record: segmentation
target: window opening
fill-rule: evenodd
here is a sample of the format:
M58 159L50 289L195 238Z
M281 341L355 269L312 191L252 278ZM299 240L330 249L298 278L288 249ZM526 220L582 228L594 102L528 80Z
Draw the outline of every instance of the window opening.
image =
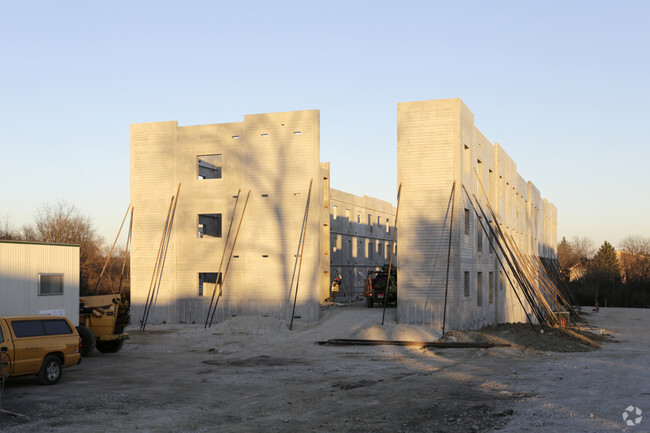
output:
M464 272L464 295L465 297L469 297L470 295L470 277L469 272Z
M199 273L198 276L199 281L198 286L198 296L211 296L214 292L215 286L222 283L222 277L220 273L216 272L209 272L205 273Z
M492 304L494 303L494 274L493 272L489 272L489 281L488 279L489 287L489 303Z
M211 155L197 155L197 166L198 178L199 180L208 179L218 179L222 178L222 154L213 154Z
M464 209L464 229L465 235L469 235L470 231L470 213L469 209Z
M477 275L477 306L482 306L482 272L478 272Z
M39 274L39 296L56 295L63 295L63 274Z
M200 238L209 237L222 238L222 214L198 214L198 237Z

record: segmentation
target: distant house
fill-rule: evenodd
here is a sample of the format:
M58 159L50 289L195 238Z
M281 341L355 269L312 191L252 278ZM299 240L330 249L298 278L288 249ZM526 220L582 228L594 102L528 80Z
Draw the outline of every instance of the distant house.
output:
M79 245L50 244L1 240L0 245L0 316L17 315L34 315L45 314L67 316L76 326L78 323L79 299Z
M587 267L588 260L585 259L580 261L574 265L569 268L569 281L576 281L580 280L585 276Z

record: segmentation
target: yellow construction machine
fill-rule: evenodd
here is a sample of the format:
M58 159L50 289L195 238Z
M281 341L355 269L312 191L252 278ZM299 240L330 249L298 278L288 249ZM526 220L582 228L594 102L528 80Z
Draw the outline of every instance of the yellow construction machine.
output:
M103 353L115 353L121 349L125 340L129 338L128 334L124 333L124 329L129 322L130 318L128 301L120 294L85 296L80 298L80 306L79 325L77 329L82 341L81 350L81 355L85 357L93 353L94 348Z

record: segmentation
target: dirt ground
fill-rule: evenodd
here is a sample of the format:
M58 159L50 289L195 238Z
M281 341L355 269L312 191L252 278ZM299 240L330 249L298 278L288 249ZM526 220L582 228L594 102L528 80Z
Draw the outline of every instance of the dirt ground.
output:
M118 431L129 432L288 432L309 431L332 432L559 432L647 431L650 426L650 340L647 331L650 320L650 310L609 308L585 316L594 329L573 335L556 330L538 336L526 325L504 325L475 332L450 332L445 338L460 341L487 341L513 344L489 349L428 349L394 346L325 346L314 343L332 338L355 338L430 341L441 336L437 330L395 324L395 309L388 309L386 324L381 326L381 309L367 309L359 305L323 307L323 319L315 324L295 324L291 332L286 323L270 318L236 317L205 330L202 325L149 325L145 333L130 328L131 338L118 354L97 354L65 371L59 385L42 387L34 377L12 378L6 383L1 403L4 409L23 414L29 418L17 418L0 414L0 432L23 432ZM621 416L628 406L639 407L649 419L628 427ZM597 351L592 342L603 345Z

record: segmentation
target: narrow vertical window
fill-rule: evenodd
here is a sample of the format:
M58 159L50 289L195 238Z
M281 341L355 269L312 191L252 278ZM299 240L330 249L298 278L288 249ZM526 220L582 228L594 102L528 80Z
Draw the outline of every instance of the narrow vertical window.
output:
M464 272L464 295L465 297L469 297L470 295L470 273L468 272Z
M476 288L477 286L477 306L482 306L482 272L478 272L477 275Z
M476 229L477 237L477 251L482 253L483 249L483 232L481 227L482 223L482 221L480 217L478 217L477 220L477 225Z
M494 237L493 232L494 228L493 226L493 222L490 222L489 225L490 229L491 228L489 232L489 253L492 254L494 253Z
M493 272L489 272L488 280L489 288L489 303L492 304L494 303L494 274Z
M464 145L464 164L465 172L469 173L470 169L470 150L468 146L466 145Z
M373 232L372 217L372 216L369 212L368 217L368 226L371 233Z
M469 235L470 231L470 213L469 209L464 209L464 229L465 235Z
M337 219L337 211L338 209L336 205L335 204L332 208L332 211L333 219Z

